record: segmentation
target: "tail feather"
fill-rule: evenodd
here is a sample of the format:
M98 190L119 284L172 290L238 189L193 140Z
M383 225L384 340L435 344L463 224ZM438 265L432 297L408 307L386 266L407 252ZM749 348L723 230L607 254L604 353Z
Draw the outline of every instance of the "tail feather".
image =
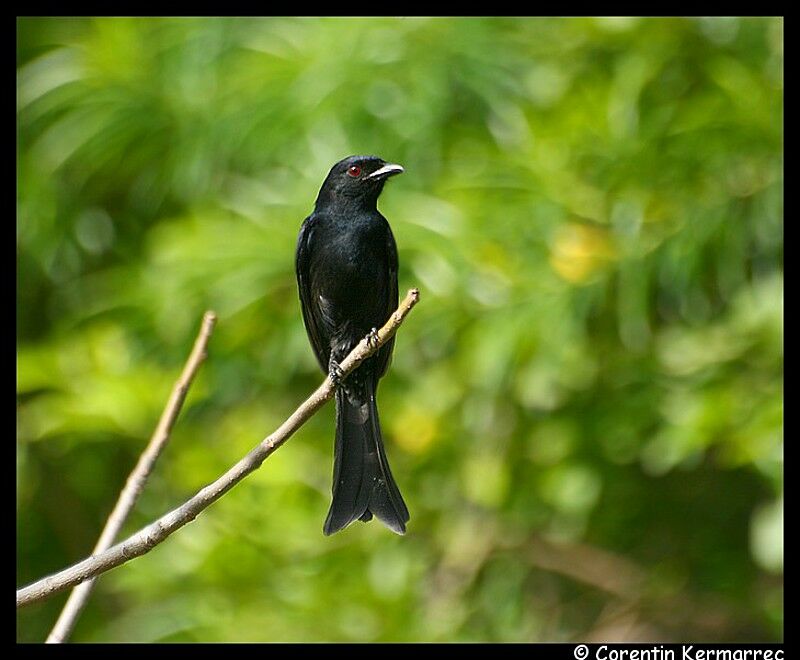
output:
M371 410L370 419L373 429L373 435L376 439L377 456L380 473L383 478L383 482L386 488L380 489L388 496L388 503L397 516L403 523L401 533L405 532L404 523L410 519L409 512L391 472L382 439L374 390L370 394L370 404ZM370 507L379 519L386 521L371 505ZM380 496L377 492L374 494L378 500Z
M357 519L368 521L374 516L399 535L405 533L405 524L409 519L409 513L389 468L384 449L375 400L375 386L369 382L364 397L349 397L341 387L336 394L336 430L333 493L333 498L324 527L324 534L329 535L342 529Z

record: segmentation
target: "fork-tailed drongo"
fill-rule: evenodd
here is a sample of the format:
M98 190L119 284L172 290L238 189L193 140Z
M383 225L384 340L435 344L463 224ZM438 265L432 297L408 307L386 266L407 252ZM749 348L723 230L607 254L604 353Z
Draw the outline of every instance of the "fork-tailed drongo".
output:
M398 259L395 241L388 222L377 209L377 200L388 178L404 171L402 167L373 156L352 156L334 164L321 187L313 211L302 224L296 250L296 272L304 322L312 346L322 370L335 380L339 379L339 364L365 336L385 323L398 304ZM405 533L409 513L390 470L383 444L376 402L377 383L388 368L394 343L393 339L348 376L336 391L336 427L332 501L324 526L324 533L330 536L355 520L370 521L373 515L398 534Z

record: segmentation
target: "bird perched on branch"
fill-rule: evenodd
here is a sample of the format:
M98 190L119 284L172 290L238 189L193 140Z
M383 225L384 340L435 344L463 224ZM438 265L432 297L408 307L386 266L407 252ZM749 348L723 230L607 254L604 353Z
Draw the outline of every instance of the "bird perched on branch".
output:
M385 323L398 304L398 259L395 241L388 222L377 209L377 200L388 178L403 172L403 168L374 156L350 156L335 164L321 186L313 213L302 223L296 250L296 272L304 322L311 344L322 370L336 382L342 380L339 364L363 338ZM389 364L394 342L393 338L343 380L336 392L336 427L332 501L324 526L325 535L333 534L358 519L367 522L375 516L397 534L405 533L409 513L390 470L383 444L376 402L376 389Z

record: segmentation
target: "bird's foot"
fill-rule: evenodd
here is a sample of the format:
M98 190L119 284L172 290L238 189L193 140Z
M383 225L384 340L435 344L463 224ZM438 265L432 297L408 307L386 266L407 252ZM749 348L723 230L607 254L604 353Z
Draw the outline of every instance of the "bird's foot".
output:
M344 377L344 374L338 362L332 359L329 362L329 370L328 377L337 388L340 385Z
M372 348L377 348L379 341L379 336L377 328L373 327L366 337L368 345Z

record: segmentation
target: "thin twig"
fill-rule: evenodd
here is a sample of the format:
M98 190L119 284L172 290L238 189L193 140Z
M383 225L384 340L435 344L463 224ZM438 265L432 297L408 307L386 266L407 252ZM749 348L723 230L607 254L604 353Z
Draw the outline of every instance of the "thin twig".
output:
M206 348L216 321L215 312L207 311L203 318L200 330L188 359L180 376L173 387L170 397L148 444L128 478L110 515L91 555L97 555L110 548L139 497L159 455L169 440L171 431L178 416L195 375L207 355ZM46 641L48 643L60 643L67 640L90 596L95 583L95 577L84 582L73 590Z
M202 489L185 503L121 542L100 554L86 559L17 591L17 607L29 604L43 599L61 590L76 585L146 553L178 529L193 520L204 510L257 468L333 396L336 386L328 376L323 383L282 425L215 481ZM365 337L339 365L344 378L362 362L373 354L392 337L419 299L419 290L411 289L398 308L378 332L377 341L370 341L371 337Z

